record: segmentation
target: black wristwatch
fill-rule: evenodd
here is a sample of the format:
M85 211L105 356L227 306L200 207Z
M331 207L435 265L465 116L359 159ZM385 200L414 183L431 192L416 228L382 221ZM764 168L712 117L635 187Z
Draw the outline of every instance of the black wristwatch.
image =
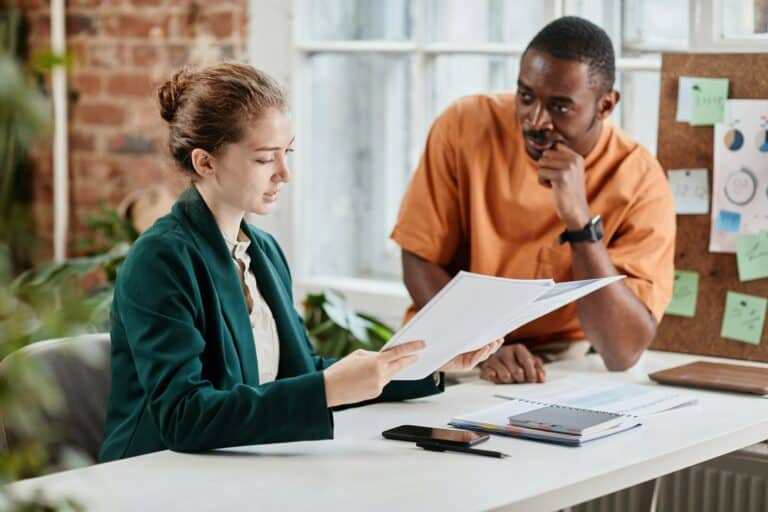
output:
M558 237L558 241L561 245L567 242L575 243L580 242L595 242L603 239L603 234L600 214L596 215L583 229L575 231L564 230Z

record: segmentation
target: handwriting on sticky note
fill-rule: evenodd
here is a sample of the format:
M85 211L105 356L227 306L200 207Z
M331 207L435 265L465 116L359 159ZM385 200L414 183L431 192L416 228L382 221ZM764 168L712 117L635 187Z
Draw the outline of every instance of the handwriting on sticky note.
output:
M708 78L697 78L693 81L692 88L690 111L690 124L693 126L701 126L712 125L722 122L724 118L725 102L728 95L728 87L729 83L728 79Z
M760 344L768 302L767 298L728 291L727 295L723 321L721 331L721 337L753 344Z
M716 229L725 232L738 233L740 229L741 219L741 213L725 210L720 210L716 222Z
M674 197L675 210L677 214L706 214L709 210L709 197L708 174L707 169L673 169L668 171L668 181Z
M746 281L764 278L768 278L768 229L753 235L740 235L736 241L738 271L740 281Z
M698 272L679 270L675 270L674 279L673 297L666 310L666 314L687 317L691 318L695 316L697 300L699 280L699 276Z

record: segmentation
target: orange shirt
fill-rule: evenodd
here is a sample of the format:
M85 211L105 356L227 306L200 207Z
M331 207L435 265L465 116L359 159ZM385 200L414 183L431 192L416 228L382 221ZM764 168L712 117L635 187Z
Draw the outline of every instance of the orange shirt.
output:
M558 245L557 238L565 226L555 211L552 192L538 183L536 162L526 152L515 110L515 94L467 96L452 105L433 123L423 154L403 200L396 225L391 236L402 248L448 269L452 274L461 269L483 274L513 278L551 278L559 282L573 279L571 250L568 244ZM672 196L661 166L650 152L608 121L604 125L598 143L585 159L586 192L591 212L602 216L605 243L617 272L627 275L626 283L659 321L672 297L675 219ZM541 342L585 339L573 303L512 332L508 339L526 341L530 346Z

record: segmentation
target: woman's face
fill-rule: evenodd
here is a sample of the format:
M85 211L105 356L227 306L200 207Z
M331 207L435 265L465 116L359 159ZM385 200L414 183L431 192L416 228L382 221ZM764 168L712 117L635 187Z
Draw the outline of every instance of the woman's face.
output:
M288 166L288 154L293 151L292 146L294 138L291 120L288 114L276 108L269 108L259 119L249 123L246 127L242 138L239 142L226 144L213 159L214 173L204 179L212 182L220 201L227 203L232 207L250 213L265 215L271 213L276 205L282 186L290 180L290 172Z

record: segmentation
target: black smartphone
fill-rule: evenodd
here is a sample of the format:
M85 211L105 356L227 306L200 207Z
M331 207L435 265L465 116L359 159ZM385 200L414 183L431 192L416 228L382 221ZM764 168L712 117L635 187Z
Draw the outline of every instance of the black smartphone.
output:
M432 442L465 447L472 446L487 440L490 435L476 432L460 430L428 427L412 425L402 425L382 432L382 436L388 439L416 442Z

